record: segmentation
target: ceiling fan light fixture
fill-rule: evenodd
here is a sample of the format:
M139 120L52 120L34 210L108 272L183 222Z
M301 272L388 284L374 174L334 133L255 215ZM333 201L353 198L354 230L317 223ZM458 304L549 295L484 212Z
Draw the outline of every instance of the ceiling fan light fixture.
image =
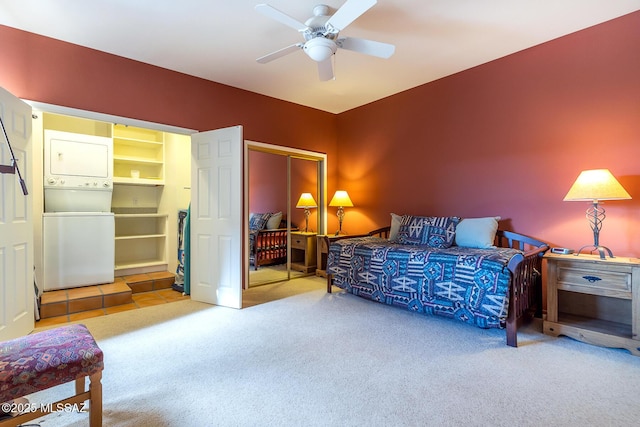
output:
M388 44L360 38L339 37L340 32L376 4L378 0L347 0L332 15L328 15L334 10L325 4L316 5L313 9L313 16L303 23L281 11L267 4L259 4L255 6L255 10L264 15L296 30L303 36L305 42L293 44L257 59L258 63L264 64L302 49L308 57L317 63L319 80L326 81L334 79L332 56L336 54L338 49L343 49L381 58L388 58L395 52L395 46Z
M312 59L317 62L322 62L331 57L337 51L337 46L335 42L329 39L322 37L318 37L310 40L305 43L303 49L306 54Z

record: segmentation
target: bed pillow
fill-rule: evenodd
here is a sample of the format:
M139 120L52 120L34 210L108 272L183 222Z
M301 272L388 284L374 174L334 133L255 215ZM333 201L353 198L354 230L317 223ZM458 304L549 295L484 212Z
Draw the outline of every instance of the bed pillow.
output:
M250 215L250 221L249 226L250 230L260 230L264 229L272 213L255 213L252 215Z
M402 216L394 213L391 213L391 222L389 236L389 241L396 241L398 232L401 224Z
M281 211L273 213L272 213L268 220L266 225L266 229L276 229L280 228L280 225L283 215Z
M498 221L502 218L497 216L495 217L471 218L465 218L460 221L456 227L455 242L457 246L476 248L494 248L495 238L498 227Z
M436 248L448 248L454 243L456 230L456 225L459 219L456 217L427 217L404 215L402 218L399 230L397 235L395 241L402 244L415 245L425 245Z

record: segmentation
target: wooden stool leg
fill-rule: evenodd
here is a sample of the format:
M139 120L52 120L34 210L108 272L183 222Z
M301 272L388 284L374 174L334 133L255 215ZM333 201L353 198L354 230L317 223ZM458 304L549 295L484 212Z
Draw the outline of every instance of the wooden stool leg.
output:
M85 391L85 377L83 376L84 377L77 378L75 382L75 392L77 396Z
M101 383L102 371L100 371L90 376L89 393L90 391L90 408L89 406L90 427L102 427L102 385Z

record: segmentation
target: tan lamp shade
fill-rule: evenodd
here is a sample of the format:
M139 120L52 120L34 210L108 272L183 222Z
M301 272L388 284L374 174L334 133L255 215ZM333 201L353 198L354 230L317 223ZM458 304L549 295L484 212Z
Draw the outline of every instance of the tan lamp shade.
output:
M564 198L563 201L586 201L609 200L617 200L632 199L629 194L615 178L608 169L595 169L582 171Z
M296 205L296 208L316 208L317 204L313 197L310 193L302 193Z
M334 195L329 204L329 206L336 207L334 206L343 207L352 207L354 206L347 192L343 190L338 190Z

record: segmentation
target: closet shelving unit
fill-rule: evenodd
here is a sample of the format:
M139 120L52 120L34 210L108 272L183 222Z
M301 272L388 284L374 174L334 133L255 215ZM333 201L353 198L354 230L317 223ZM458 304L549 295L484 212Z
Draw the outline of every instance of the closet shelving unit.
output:
M167 236L166 228L167 220L167 215L158 213L143 213L139 214L115 214L116 231L115 242L115 269L119 276L127 270L130 274L132 269L151 268L156 266L166 268L165 247Z
M114 183L138 185L164 185L164 136L163 132L121 125L114 125L113 137L114 149Z
M158 200L164 185L164 163L165 157L164 132L116 124L113 128L114 156L114 199L115 224L115 267L116 275L121 275L162 270L167 268L166 252L168 215L158 212Z

